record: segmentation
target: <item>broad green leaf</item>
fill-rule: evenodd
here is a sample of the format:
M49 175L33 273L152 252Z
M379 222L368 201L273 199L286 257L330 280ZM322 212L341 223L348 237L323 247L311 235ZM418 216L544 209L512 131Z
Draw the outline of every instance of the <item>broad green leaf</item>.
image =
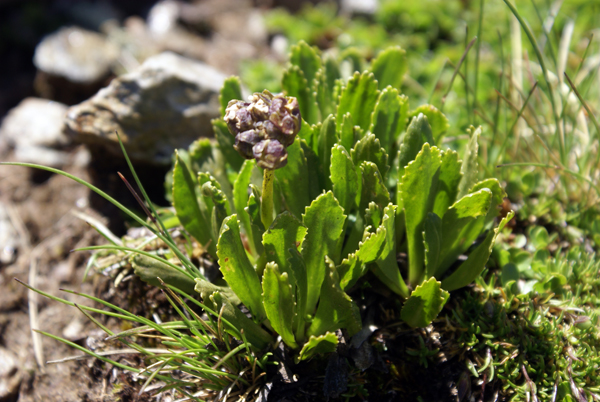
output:
M315 80L317 96L317 100L322 118L335 113L337 104L337 97L335 96L336 82L340 77L340 72L335 60L331 57L326 57L321 68L317 73Z
M300 352L297 359L299 361L307 360L317 355L335 352L338 343L338 339L336 334L330 332L323 335L316 337L312 335L306 343L305 343Z
M296 97L298 101L302 118L311 125L318 121L318 108L317 108L315 95L310 87L311 83L306 78L302 70L297 65L292 65L284 71L282 81L282 87L286 95Z
M295 287L295 275L289 264L288 260L291 256L289 249L294 248L298 249L305 237L307 230L297 218L288 212L285 212L277 216L270 228L263 234L263 243L266 253L267 261L276 263L282 273L288 273L292 286Z
M381 227L385 231L386 235L385 241L381 252L377 259L376 264L372 270L375 275L394 292L404 297L408 296L409 292L405 282L401 275L397 262L395 222L396 216L396 206L390 203L384 210L384 214Z
M447 150L442 153L442 161L440 171L438 189L434 203L433 212L440 217L443 217L449 207L455 202L458 191L458 186L462 176L460 171L461 167L458 155L455 151Z
M234 214L227 218L223 223L217 247L217 253L219 265L224 278L228 284L240 299L248 308L257 322L261 322L265 317L265 313L261 295L262 291L259 277L248 259L243 245L241 241L237 215Z
M321 59L317 48L309 46L305 41L301 41L291 47L290 58L290 63L293 65L298 67L302 72L310 87L315 79L318 71L321 67Z
M346 214L350 213L356 206L356 202L357 194L361 187L358 182L359 178L355 167L350 156L344 147L340 145L333 145L331 157L330 178L333 185L333 192Z
M307 331L307 335L312 336L316 336L324 334L329 331L334 331L344 327L351 336L361 330L361 318L357 307L352 300L340 287L338 275L333 261L326 256L327 270L321 291L321 295L316 313L311 325Z
M355 47L351 47L343 50L339 58L340 62L340 69L342 77L348 77L352 76L355 72L359 72L363 71L363 65L364 59L359 49Z
M497 228L489 232L484 241L480 244L472 251L467 259L448 277L442 281L442 287L447 290L450 291L466 286L476 279L481 273L490 255L495 241L499 233L512 218L515 213L511 211L500 223Z
M351 113L347 113L343 116L341 125L340 127L339 122L336 123L339 137L339 143L347 150L351 150L354 146L356 141L359 141L355 136L355 132Z
M226 297L219 292L215 292L209 297L214 306L214 310L219 313L225 326L226 331L238 339L243 340L240 332L243 331L244 338L253 346L259 350L264 350L273 339L260 325L254 322L249 318Z
M330 175L330 168L332 147L334 146L337 140L335 120L333 115L329 115L322 124L319 133L318 140L317 153L319 161L319 165L321 172L319 180L322 185L325 185L326 191L331 190L332 186Z
M234 207L247 237L250 248L254 257L258 256L254 241L250 218L245 209L248 204L249 194L249 188L252 172L255 165L255 160L246 160L243 165L234 183L233 193L234 195Z
M296 289L296 313L294 325L294 329L296 336L296 341L299 343L303 342L305 338L305 330L307 314L306 309L306 303L308 290L308 286L306 268L304 261L300 253L296 247L293 247L287 250L290 256L288 259L288 264L292 272L294 273Z
M377 165L374 163L369 161L365 161L360 164L360 168L362 175L362 189L359 209L362 213L367 209L370 203L373 202L383 210L390 202L390 195L380 174Z
M423 280L424 247L422 234L424 222L428 212L432 210L437 190L440 164L442 160L439 149L426 143L413 162L406 167L402 182L399 187L404 208L409 262L409 284L414 287Z
M470 135L470 139L465 150L465 154L463 157L463 161L461 169L463 176L459 186L458 198L459 198L467 194L470 189L476 184L478 175L478 140L481 133L481 126L476 129L472 127L467 131Z
M136 275L143 281L154 286L162 286L158 278L159 278L165 283L173 286L183 291L188 294L193 294L195 286L195 280L172 267L158 260L141 254L136 254L131 260L132 266Z
M326 273L325 256L329 256L334 262L338 257L337 244L342 233L346 216L332 192L327 192L316 198L306 210L303 219L304 226L308 229L302 248L302 256L306 266L308 287L307 292L306 313L312 314L319 298L321 287Z
M308 175L309 181L309 199L314 200L324 189L324 183L320 182L319 168L319 163L318 156L305 140L301 139L300 144L305 157L307 162Z
M360 126L365 131L369 129L371 121L371 115L373 111L379 95L379 91L377 88L377 82L372 73L366 71L362 74L356 72L353 77L349 80L340 97L338 105L336 121L338 126L341 127L343 117L346 113L350 112L356 125Z
M297 217L300 218L305 208L311 203L309 188L310 177L306 158L300 144L300 139L297 138L292 145L287 148L288 156L288 161L285 167L275 170L275 176L284 199L285 207Z
M214 119L211 121L213 129L219 148L223 155L227 163L229 163L235 171L239 171L245 159L233 148L235 141L235 137L231 135L225 122L220 119ZM196 168L200 171L208 170L201 165Z
M370 130L379 140L384 149L389 150L392 148L392 144L395 143L399 136L406 126L408 115L408 102L406 96L400 96L397 90L388 86L381 92L374 110L371 123Z
M371 63L371 70L375 76L379 85L379 90L390 86L399 90L400 90L404 75L408 69L408 63L406 55L406 51L397 46L395 47L390 47L380 53Z
M381 253L386 237L385 227L381 227L374 233L366 231L363 241L359 243L358 249L354 254L349 254L347 258L343 260L337 268L337 271L340 278L340 286L343 291L355 285L356 281L366 273L364 269L365 266L375 261Z
M441 254L443 241L442 220L437 214L430 212L427 216L424 223L424 232L423 232L425 252L425 263L426 269L425 278L430 278L435 276L438 267L443 256Z
M440 111L432 105L427 104L420 106L416 109L411 112L409 117L415 117L422 113L423 115L427 116L428 121L430 125L434 142L432 142L432 145L436 144L440 144L443 137L449 127L449 122L445 115Z
M361 166L362 161L370 161L377 165L378 170L382 177L384 179L389 169L388 160L388 156L386 152L382 147L379 140L371 133L369 133L359 140L351 151L351 156L355 166Z
M449 298L449 293L441 288L441 283L435 280L435 278L431 278L418 286L414 290L406 301L402 309L401 314L401 319L414 328L420 328L425 327L431 323L438 315Z
M428 265L427 270L430 275L438 278L457 260L458 256L470 247L472 240L461 236L463 229L477 218L485 216L489 209L492 197L492 193L489 189L485 188L477 192L469 194L462 198L449 208L441 220L441 234L442 238L437 259L439 265L428 264L432 260L431 256L427 256ZM428 236L426 231L425 238L427 242Z
M472 193L484 188L491 190L493 195L489 211L485 219L486 222L484 226L487 226L487 224L492 222L498 215L500 211L498 207L502 204L505 197L506 197L506 193L498 180L494 178L489 178L491 179L486 179L477 183L471 188L469 192Z
M173 203L177 217L185 230L199 242L202 246L206 247L212 256L216 256L216 246L212 240L210 220L201 209L196 193L197 182L190 172L188 168L177 154L173 174Z
M232 290L231 288L224 286L218 286L211 282L200 278L195 278L195 292L199 294L204 301L209 301L211 295L215 292L219 292L230 300L232 304L236 306L242 303L237 296Z
M426 116L421 114L412 119L402 143L400 147L399 156L399 180L401 180L404 174L404 170L409 163L414 160L422 148L424 143L428 143L433 146L433 140L430 126Z
M221 107L220 110L222 116L224 116L228 105L229 101L234 100L240 100L244 97L242 95L241 82L238 76L231 76L224 80L223 86L220 92L219 99Z
M285 343L290 347L294 349L298 347L294 335L292 325L295 313L295 303L293 295L294 293L287 272L280 272L277 263L271 262L266 265L264 272L262 281L263 295L263 303L266 314L272 327L282 338Z
M316 138L318 134L319 133L314 133L313 126L312 126L308 123L306 121L302 120L302 122L300 130L297 136L299 138L305 141L312 149L312 147L316 147Z

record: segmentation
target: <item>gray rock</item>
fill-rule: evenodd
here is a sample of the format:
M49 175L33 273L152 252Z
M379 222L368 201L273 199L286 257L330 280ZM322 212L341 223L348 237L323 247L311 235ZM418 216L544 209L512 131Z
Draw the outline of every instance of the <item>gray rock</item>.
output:
M138 69L113 80L111 84L86 101L69 109L66 121L68 134L74 137L76 141L87 144L93 153L95 147L104 148L116 156L122 156L115 132L119 132L131 158L139 162L160 165L170 165L172 152L178 148L186 147L198 137L212 135L211 119L219 116L219 92L226 76L213 68L202 63L182 57L170 52L165 52L147 59Z
M354 15L374 15L379 7L379 1L375 0L341 0L341 8L342 12Z
M100 34L75 27L67 27L45 37L36 48L34 56L34 63L38 69L51 75L63 77L72 82L79 83L93 83L103 79L110 74L112 66L119 56L119 48L108 41Z
M60 103L38 98L26 98L8 113L0 127L0 140L14 149L16 160L22 162L36 163L54 167L61 167L67 159L67 154L59 149L69 144L69 139L64 133L64 121L68 107Z
M7 349L0 347L0 401L13 401L17 400L20 385L22 377L21 373L19 370L19 364L15 355Z
M8 113L0 127L0 137L4 138L11 147L24 146L60 147L68 144L68 138L63 132L64 119L68 108L66 105L60 103L39 98L34 98L30 97L25 99Z

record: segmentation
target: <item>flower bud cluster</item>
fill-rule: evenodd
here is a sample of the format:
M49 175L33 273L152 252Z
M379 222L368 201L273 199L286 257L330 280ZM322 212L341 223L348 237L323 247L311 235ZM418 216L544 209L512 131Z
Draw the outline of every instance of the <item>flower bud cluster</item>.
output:
M261 93L256 93L250 97L250 103L232 99L228 104L224 119L235 138L234 148L246 159L256 159L258 166L271 170L283 167L287 164L287 152L286 148L292 144L301 127L301 118L297 99L293 97L286 97L280 94L274 95L266 90Z

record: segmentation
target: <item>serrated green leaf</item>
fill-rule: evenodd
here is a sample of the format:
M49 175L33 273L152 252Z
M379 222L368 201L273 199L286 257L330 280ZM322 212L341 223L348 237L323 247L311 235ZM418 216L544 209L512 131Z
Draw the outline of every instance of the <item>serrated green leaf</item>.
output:
M311 84L306 78L302 70L297 65L292 65L284 71L282 81L282 87L286 95L296 97L298 101L302 118L310 124L315 124L319 119L319 112L317 107L315 95L311 88Z
M377 166L375 163L368 161L364 161L360 164L360 168L362 175L362 185L360 203L359 208L361 212L365 211L370 203L373 202L382 209L388 205L390 201L390 195L380 174Z
M306 270L306 266L302 257L302 256L296 247L293 247L287 250L289 255L288 261L289 267L294 274L296 290L296 315L294 325L294 329L296 336L296 341L299 343L304 341L305 337L305 329L306 323L305 319L308 313L306 311L306 303L308 290L308 286Z
M416 158L417 154L421 151L423 144L428 143L433 146L433 140L430 126L426 116L422 114L412 119L399 150L399 168L398 172L400 181L404 174L404 170L408 164Z
M515 213L511 211L499 224L493 231L490 231L482 243L477 246L470 254L468 258L448 277L442 281L442 287L449 291L458 289L469 284L477 278L481 273L490 255L495 241L499 233L512 218Z
M351 151L351 156L355 166L361 166L362 161L368 161L372 162L377 166L378 170L384 180L389 169L388 160L388 156L385 150L381 146L379 139L376 138L374 134L369 133L359 140Z
M360 189L359 180L356 169L349 154L343 146L339 145L333 145L331 157L330 178L333 185L333 192L346 214L350 213L355 208L357 195Z
M235 141L235 137L231 135L225 122L220 119L214 119L211 121L215 137L219 146L219 149L222 153L227 163L229 163L235 171L239 171L245 159L233 148ZM203 164L198 166L198 171L204 171L208 169L202 169Z
M373 262L379 257L383 248L386 237L386 232L384 227L380 227L375 233L367 233L363 241L359 243L358 249L354 254L349 254L347 258L343 260L337 268L337 271L340 278L340 286L343 291L353 286L359 278L365 274L364 266Z
M298 361L308 360L309 359L316 355L331 353L335 351L337 347L338 341L337 336L333 333L330 332L323 335L317 337L311 336L307 342L303 346L298 356Z
M354 148L355 142L359 140L355 137L355 133L352 116L350 113L346 113L342 118L342 122L340 126L338 121L336 124L339 135L339 143L347 150Z
M485 218L485 222L484 226L486 226L490 223L499 215L500 211L498 207L502 204L506 195L505 191L498 180L494 178L489 178L491 179L486 179L477 183L471 188L469 192L472 193L480 190L484 188L491 190L493 195L489 211Z
M247 211L245 209L248 204L249 194L249 188L252 172L255 165L255 160L246 160L242 166L234 183L233 193L234 195L234 205L236 212L248 239L248 241L252 254L255 258L258 256L253 235L250 218Z
M303 217L303 224L308 230L302 249L302 256L306 266L308 288L307 293L306 312L310 314L313 312L318 300L322 284L326 274L325 256L329 256L335 261L338 257L337 243L342 233L346 216L332 192L328 192L316 198L307 209Z
M359 49L355 47L351 47L343 50L339 58L340 62L340 69L342 77L351 77L355 72L359 72L363 71L363 67L364 59Z
M481 133L481 126L476 129L472 127L467 131L470 135L470 139L465 150L465 154L463 157L463 163L461 169L463 176L461 182L460 180L458 195L459 198L467 194L470 189L476 184L478 175L478 140Z
M449 122L446 116L440 111L432 105L426 104L427 105L422 105L410 112L409 118L415 117L422 113L422 114L426 116L430 125L432 133L433 139L432 145L439 145L443 137L447 131L449 127Z
M459 255L466 251L471 244L472 240L461 236L463 229L477 218L485 216L489 209L491 203L492 193L489 189L485 188L477 192L469 194L462 198L449 208L441 220L441 235L442 239L437 258L434 258L430 255L427 256L427 269L428 277L433 276L440 278L445 271L456 261ZM427 228L425 231L425 239L428 239ZM434 265L433 260L437 260L438 264Z
M198 178L198 182L200 189L201 197L205 205L207 205L207 212L210 213L213 242L217 241L221 226L224 219L231 214L230 205L225 193L221 190L219 182L207 173L199 173Z
M307 165L309 180L309 199L314 200L324 189L324 184L320 183L319 170L318 168L319 164L318 156L303 138L300 143L302 150L307 161Z
M458 186L462 176L460 171L461 165L456 152L451 150L445 150L442 155L442 160L438 184L438 192L437 192L432 211L441 218L443 217L447 210L456 200L458 190Z
M401 275L397 262L395 221L396 217L396 206L390 203L384 210L384 214L381 227L386 233L386 237L380 254L377 259L376 264L372 269L375 275L394 292L404 297L408 296L409 292L405 282Z
M265 318L265 314L261 295L262 291L259 277L248 259L243 245L241 241L237 216L234 214L224 220L217 247L217 253L219 265L224 278L230 287L248 308L257 322L261 322Z
M305 41L301 41L291 47L290 58L290 63L293 65L298 67L302 72L310 87L315 79L318 71L321 67L321 60L318 49L309 45Z
M338 105L336 121L340 128L343 121L343 117L346 113L350 112L353 117L354 123L366 131L369 129L371 122L371 115L373 111L379 95L379 91L377 88L377 82L372 73L366 71L362 74L356 73L348 82L346 86L342 91Z
M241 82L238 76L229 76L224 82L220 92L219 99L221 107L220 110L222 116L226 115L225 114L228 103L232 100L241 100L243 96L242 95Z
M338 139L336 133L336 124L333 115L329 115L321 125L318 136L317 148L316 152L319 160L319 169L320 173L319 178L319 182L324 186L327 191L331 190L332 186L330 175L330 168L332 147L334 146Z
M315 80L316 84L317 100L322 118L335 113L337 104L337 98L335 93L336 89L336 81L341 77L339 69L335 60L331 57L326 57L321 68L317 73Z
M432 210L437 190L440 164L442 160L439 149L426 143L413 162L407 166L399 188L405 212L406 233L407 239L409 262L409 283L414 287L423 279L424 247L422 234L424 222L428 212Z
M449 293L441 288L441 283L435 280L435 278L431 278L418 286L414 290L406 301L401 312L401 319L414 328L420 328L425 327L431 323L438 315L449 298Z
M194 293L195 284L195 280L172 267L158 260L141 254L136 254L131 260L132 266L136 275L143 281L154 286L162 286L158 278L159 278L165 283L173 286L189 294Z
M365 224L372 227L377 228L380 226L383 215L383 209L374 202L370 202L365 212Z
M300 218L306 206L310 204L311 200L309 197L310 193L309 189L310 183L310 179L307 161L300 144L300 139L296 138L293 144L287 148L288 156L288 161L285 167L275 170L275 176L282 194L286 208L297 217Z
M196 293L200 294L201 298L206 302L210 301L210 296L215 292L219 292L230 300L232 304L236 306L242 303L237 296L232 290L231 288L224 286L218 286L213 283L206 280L199 278L195 278L195 285L194 289Z
M380 94L373 113L370 130L379 140L383 148L387 150L391 150L393 145L397 140L400 134L405 129L408 116L408 104L407 97L399 95L398 91L388 85Z
M266 348L274 339L268 333L257 324L250 319L226 297L219 292L215 292L209 297L215 307L215 311L219 312L225 327L226 331L238 339L243 340L240 333L243 329L244 338L253 346L259 350Z
M294 248L298 249L305 237L307 230L297 218L288 212L284 212L276 217L272 225L263 235L263 243L266 253L267 261L276 263L281 271L289 274L291 284L295 288L295 275L289 264L288 260L291 256L289 249Z
M287 272L280 272L278 265L273 262L269 262L266 266L264 271L262 284L263 292L263 303L266 314L272 327L282 338L285 343L290 347L296 349L298 345L295 340L292 325L295 314L295 303L293 295L294 293Z
M379 55L371 62L371 70L375 76L379 84L380 89L390 86L399 90L400 90L403 78L408 69L408 63L406 55L406 51L397 46L395 47L390 47L379 53Z
M334 331L341 328L347 329L350 336L361 330L361 321L360 314L357 307L349 296L340 288L338 275L336 271L335 265L329 257L325 257L327 265L327 270L321 291L321 295L316 313L311 325L306 333L310 336L316 336L324 334L329 331Z
M211 234L211 228L210 221L205 211L202 210L196 194L197 183L195 179L191 174L187 166L176 153L176 161L173 173L173 203L177 217L185 230L199 242L202 246L206 247L212 256L216 256L216 246L213 241Z

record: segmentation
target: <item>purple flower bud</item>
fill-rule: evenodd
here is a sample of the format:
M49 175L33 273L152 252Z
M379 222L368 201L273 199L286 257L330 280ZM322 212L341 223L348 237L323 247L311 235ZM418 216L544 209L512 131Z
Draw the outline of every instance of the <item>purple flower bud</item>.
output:
M250 159L254 158L253 147L263 139L259 132L255 130L249 130L241 133L236 136L235 141L234 148L246 159Z
M258 142L253 148L253 153L259 167L272 170L286 166L288 154L285 148L278 140L268 139Z
M249 159L255 156L259 166L268 169L274 169L285 166L287 162L287 153L286 148L292 144L301 127L301 119L298 101L292 97L285 97L281 94L275 95L266 90L261 93L256 93L250 98L250 102L245 102L234 100L229 102L224 118L232 134L236 136L235 148L243 157Z

